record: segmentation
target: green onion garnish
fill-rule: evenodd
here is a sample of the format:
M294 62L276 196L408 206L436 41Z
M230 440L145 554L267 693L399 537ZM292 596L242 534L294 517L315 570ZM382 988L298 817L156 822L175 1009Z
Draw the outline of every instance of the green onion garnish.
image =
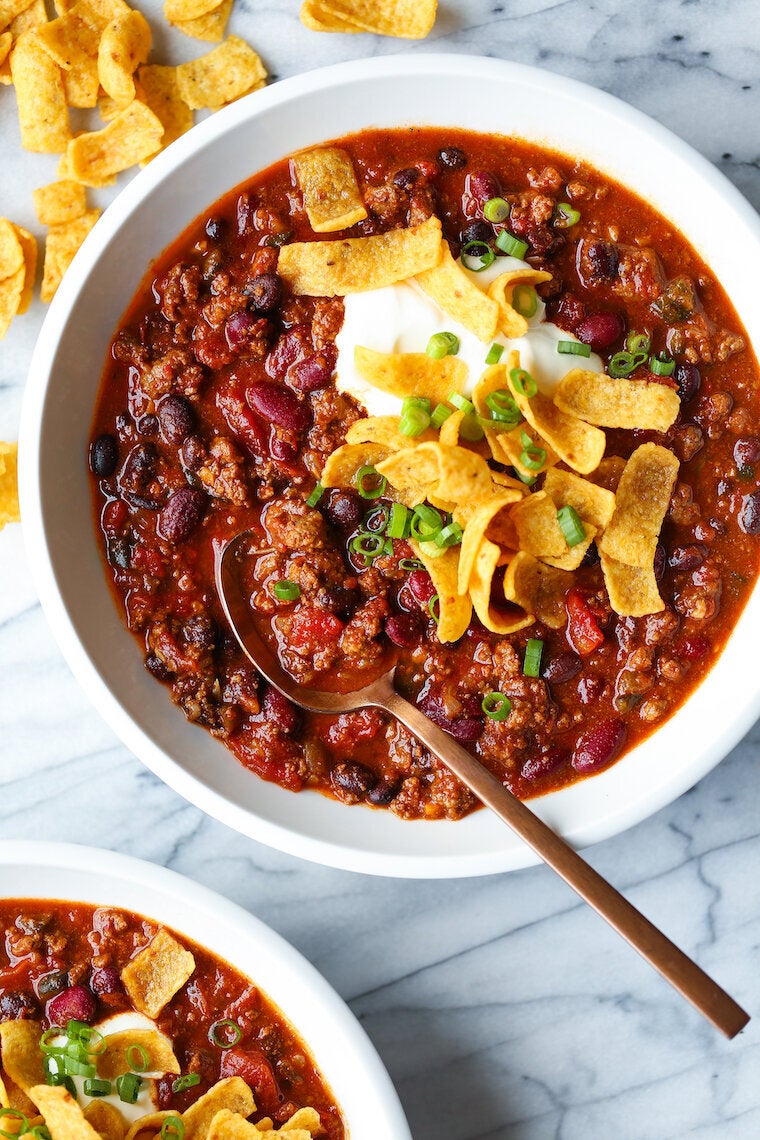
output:
M60 1053L63 1049L65 1045L54 1045L55 1039L66 1036L66 1031L58 1027L52 1027L44 1032L40 1040L40 1048L43 1053L48 1054Z
M484 437L484 433L482 425L478 422L478 418L472 414L465 415L459 427L459 437L469 442L476 442Z
M83 1061L71 1056L63 1056L63 1062L64 1070L67 1074L85 1077L94 1077L97 1071L95 1065L88 1061Z
M34 1138L34 1140L52 1140L52 1138L48 1128L44 1125L37 1125L31 1129L27 1135Z
M351 550L364 558L365 565L368 565L383 552L385 540L383 534L373 533L361 533L353 538L350 544Z
M66 1088L73 1098L77 1100L77 1091L75 1083L71 1076L62 1072L52 1072L46 1069L46 1084L55 1087L61 1086Z
M487 717L495 721L504 721L509 715L511 711L511 700L504 694L497 691L491 691L483 699L481 705L482 710Z
M389 521L386 530L387 536L392 539L399 539L406 536L410 518L410 513L407 507L400 503L393 503L391 507Z
M533 486L536 482L538 476L530 476L525 474L517 468L513 468L515 476L524 484L529 487Z
M172 1085L172 1092L176 1094L184 1091L199 1084L201 1079L199 1073L190 1073L181 1076L174 1081Z
M443 403L438 403L431 414L430 420L433 427L439 429L452 413L452 409Z
M467 415L471 414L475 409L473 403L465 397L456 392L452 392L448 398L448 402Z
M0 1122L9 1117L7 1123L17 1122L18 1126L15 1131L10 1131L0 1127L0 1136L7 1137L11 1140L15 1140L29 1131L29 1121L25 1114L19 1110L9 1107L4 1107L0 1109Z
M539 639L530 638L527 640L523 666L523 675L536 678L540 675L540 668L544 642Z
M500 250L506 254L523 260L528 249L528 244L516 237L507 230L503 230L497 235L495 243Z
M657 356L651 356L649 360L649 367L651 372L655 375L667 377L673 374L675 367L675 361L665 353L661 353Z
M209 1030L208 1038L211 1043L224 1050L232 1047L238 1043L242 1036L242 1032L237 1023L230 1019L220 1019L212 1024Z
M313 508L317 506L323 495L325 489L320 482L318 482L306 501L308 506Z
M120 1076L116 1079L116 1087L117 1093L121 1101L125 1103L132 1104L136 1103L142 1083L142 1078L134 1073L127 1073Z
M580 221L581 215L579 211L566 202L558 203L556 208L554 221L555 227L562 228L569 228L575 225Z
M100 1097L110 1095L112 1088L112 1084L110 1080L95 1078L89 1078L84 1081L83 1087L84 1095L91 1097Z
M452 522L447 525L436 535L434 540L439 547L446 548L461 544L463 535L462 527L457 522Z
M360 496L366 499L373 499L381 497L385 492L387 485L387 479L383 476L379 475L374 465L365 465L358 470L357 475L357 488Z
M163 1140L183 1140L185 1129L184 1123L180 1117L175 1115L170 1115L164 1119L161 1125L160 1135Z
M590 357L591 353L591 349L589 345L577 341L563 340L557 341L557 353L564 354L576 355L584 357Z
M578 514L572 506L564 506L557 511L558 522L569 547L573 547L584 541L586 536L583 524Z
M389 515L389 508L385 503L369 511L365 516L360 525L360 530L377 534L384 532L388 523Z
M409 437L415 437L423 433L430 425L431 420L429 399L420 397L408 397L403 400L399 428L400 433ZM448 334L437 334L443 336Z
M440 511L426 504L417 504L413 510L410 531L411 537L424 542L432 540L442 530L444 523Z
M532 318L536 313L538 306L538 296L536 290L531 286L522 283L517 285L513 290L512 297L512 307L521 315L527 319Z
M424 563L417 559L402 559L399 563L400 568L411 572L417 570L424 569Z
M648 353L650 349L651 345L650 337L644 333L640 334L631 331L626 338L626 349L633 354L644 353Z
M534 442L530 435L523 431L521 434L521 442L523 449L520 455L520 461L524 467L531 471L537 472L540 471L546 461L546 451Z
M497 389L486 396L486 404L490 411L492 419L509 423L516 424L522 416L513 395L505 389Z
M459 352L460 343L459 338L451 332L444 331L433 334L429 340L426 349L426 354L434 359L441 359L448 355L455 355Z
M632 353L626 350L622 350L613 355L608 364L608 373L611 377L616 378L627 377L641 365L647 361L647 352L642 352Z
M132 1070L139 1073L145 1072L148 1068L150 1061L148 1051L141 1044L131 1044L126 1051L126 1060ZM300 587L295 583L284 580L275 584L274 589L275 595L280 598L291 600L300 596Z
M428 609L431 616L436 623L438 623L440 619L440 597L438 593L435 593L430 599L428 603Z
M488 365L493 365L499 362L503 354L505 346L497 343L493 343L490 348L485 358L485 363Z
M300 586L296 583L289 580L280 580L273 585L273 591L274 595L278 600L285 601L293 601L298 599L301 594ZM132 1068L143 1072L146 1066L140 1067L130 1063ZM131 1046L135 1049L142 1048L139 1046ZM126 1057L129 1061L129 1050Z
M461 260L464 267L473 272L481 272L493 264L496 255L493 250L487 243L478 241L469 241L461 250Z
M537 383L530 373L522 369L515 368L510 370L510 380L518 394L531 398L537 394L538 388Z
M503 198L497 197L488 200L483 207L483 212L485 219L493 223L499 223L503 222L508 218L510 211L510 204Z

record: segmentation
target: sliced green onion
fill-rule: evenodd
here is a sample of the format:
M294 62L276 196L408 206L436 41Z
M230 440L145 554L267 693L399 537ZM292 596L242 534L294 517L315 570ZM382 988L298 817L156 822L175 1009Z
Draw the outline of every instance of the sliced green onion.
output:
M424 563L417 559L402 559L399 563L400 568L411 572L417 570L424 569Z
M365 465L358 470L357 475L357 488L360 496L366 499L373 499L381 497L385 492L387 485L387 480L384 476L380 476L373 465ZM378 484L373 486L374 480L379 480Z
M507 230L503 230L497 235L495 244L501 251L508 255L513 256L519 259L524 259L528 249L528 244L516 237Z
M487 201L483 208L484 217L489 221L493 223L499 223L503 222L508 218L510 211L510 205L503 197L495 197Z
M18 1123L18 1128L14 1131L10 1131L0 1127L0 1136L7 1137L13 1140L25 1134L29 1131L29 1121L25 1114L19 1110L8 1107L0 1108L0 1124L4 1118L9 1118L8 1123L13 1121Z
M543 640L531 638L527 640L523 665L523 675L536 678L540 675L540 667L544 644Z
M43 1053L48 1054L54 1054L62 1052L64 1045L55 1045L54 1041L58 1038L66 1036L66 1032L59 1027L52 1027L45 1031L40 1039L40 1048Z
M509 421L501 419L494 419L484 416L476 416L477 422L484 431L501 432L505 432L513 430L521 420L523 416L519 415L517 421Z
M525 474L517 468L513 468L516 477L523 483L529 487L533 486L536 482L538 476L529 476Z
M208 1037L209 1041L221 1049L229 1049L238 1043L242 1036L242 1031L236 1022L230 1019L220 1019L212 1024L209 1030Z
M536 395L538 388L537 383L530 373L522 369L516 368L510 369L510 380L518 394L531 398Z
M564 506L557 511L558 522L569 547L573 547L584 541L586 536L583 524L578 514L572 506Z
M132 1070L139 1073L147 1071L150 1061L148 1051L141 1044L131 1044L126 1051L126 1061ZM297 584L284 580L275 584L274 589L276 595L284 599L292 600L300 595L300 588ZM283 588L278 593L278 586Z
M494 342L491 346L485 358L485 363L488 365L492 365L497 364L500 360L506 347L498 343Z
M98 1078L89 1078L84 1081L83 1087L84 1095L91 1097L103 1097L111 1094L112 1088L112 1081Z
M649 360L649 367L651 372L655 375L667 377L673 374L675 367L675 361L664 353L660 353L657 357L651 356Z
M298 599L301 594L300 586L296 583L289 580L280 580L273 585L273 591L274 595L278 600L287 601L293 601ZM141 1069L137 1066L130 1063L132 1068L142 1072L147 1065ZM131 1046L130 1048L137 1049L142 1048L141 1046ZM129 1050L126 1057L129 1061ZM146 1055L146 1063L147 1061L147 1052Z
M631 331L626 338L626 349L633 354L644 353L648 353L651 346L651 341L649 336L644 333L640 334Z
M386 555L392 555L394 552L393 542L392 538L388 537L384 541L382 553Z
M61 1086L66 1088L73 1098L77 1100L77 1091L75 1083L71 1076L63 1073L48 1073L46 1076L46 1084L55 1087Z
M405 505L398 503L393 503L391 507L389 521L386 530L387 536L392 539L395 538L399 539L405 537L409 521L410 513L408 509Z
M448 402L467 415L471 414L475 409L473 403L465 397L456 392L452 392L448 398Z
M37 1125L31 1129L27 1135L30 1137L34 1137L34 1140L52 1140L52 1138L48 1128L44 1125Z
M446 526L436 535L434 540L439 547L446 548L461 544L463 535L462 527L457 522L452 522Z
M361 531L378 534L385 531L389 517L389 510L387 505L383 504L374 508L367 513L360 526Z
M367 565L382 553L385 542L384 535L372 533L361 533L353 538L350 544L350 549L357 554L364 557L365 565Z
M487 243L479 241L470 241L461 249L461 261L465 268L473 272L481 272L493 264L496 255L493 250Z
M481 705L482 710L487 717L495 721L504 721L509 715L511 711L511 700L504 694L497 691L491 691L483 699Z
M430 413L418 407L413 407L402 411L398 429L401 434L411 438L419 436L430 426L431 420Z
M313 508L317 506L324 493L325 489L320 482L318 482L306 501L308 506Z
M136 1103L142 1083L142 1078L134 1073L127 1073L120 1076L116 1079L116 1089L120 1100L125 1103L132 1104Z
M76 1019L68 1019L66 1027L66 1035L72 1041L78 1040L91 1032L91 1026L87 1022Z
M643 352L632 353L626 350L623 350L613 355L608 365L608 374L615 378L626 377L636 370L639 366L647 361L647 354Z
M172 1092L176 1094L184 1091L199 1084L201 1079L199 1073L190 1073L181 1076L174 1081L172 1085Z
M589 345L577 341L563 340L557 341L557 353L564 354L577 355L583 357L590 357L591 353L591 349Z
M84 1062L72 1057L64 1057L64 1066L65 1072L69 1075L87 1078L95 1076L97 1071L96 1066L90 1062Z
M183 1140L185 1129L184 1123L180 1117L175 1115L170 1115L164 1119L161 1125L160 1135L163 1140Z
M497 389L486 396L486 404L490 411L492 419L507 422L517 422L522 416L513 395L505 389Z
M513 290L512 297L512 307L521 315L526 319L530 319L536 314L538 306L538 295L535 289L531 286L522 283L517 285Z
M428 609L431 616L436 623L438 623L440 619L440 597L438 593L435 593L430 599L428 603Z
M520 461L524 467L531 471L539 472L546 461L546 451L534 442L530 435L525 432L521 432L521 442L523 449L520 455Z
M452 413L452 409L443 403L438 403L432 413L430 418L432 426L439 429Z
M569 228L575 225L580 221L581 215L579 211L567 202L562 202L557 205L555 213L554 223L556 227L564 229Z
M419 541L419 546L422 553L429 560L437 559L446 553L446 548L439 547L433 539L428 541Z
M432 335L429 340L426 349L426 354L434 359L441 359L448 355L455 355L459 352L460 343L459 338L451 332L443 331Z
M402 413L408 409L417 408L421 409L430 414L431 406L430 398L418 396L408 396L403 398L402 403Z
M440 512L434 508L425 504L419 504L414 507L411 520L410 535L416 540L425 542L433 539L442 529L444 524Z
M465 415L459 427L459 437L469 442L475 442L483 438L484 433L483 429L476 416L472 414Z

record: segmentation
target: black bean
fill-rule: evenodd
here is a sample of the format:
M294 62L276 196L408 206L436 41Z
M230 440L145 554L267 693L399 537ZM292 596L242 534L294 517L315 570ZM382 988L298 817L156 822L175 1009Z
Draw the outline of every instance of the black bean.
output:
M167 441L174 444L182 444L192 432L195 420L194 412L188 400L181 396L173 394L169 394L162 399L158 406L158 418L162 434Z
M204 229L208 237L213 241L217 242L221 241L224 235L226 227L224 220L219 218L209 218Z
M439 162L444 168L452 170L456 169L460 169L467 164L467 158L465 153L459 147L445 147L439 151L437 157Z
M246 284L244 292L251 300L251 307L253 311L261 315L268 315L278 308L282 295L282 285L280 277L275 272L268 272L250 278Z
M463 228L460 235L462 246L472 241L488 244L493 240L494 232L490 224L484 221L474 221Z
M744 533L753 535L760 533L760 489L743 497L741 507L738 514L738 523L740 528Z
M125 462L119 477L120 483L123 489L137 493L144 491L153 478L157 464L157 453L153 444L138 444L132 448Z
M139 419L137 426L138 433L142 436L150 438L155 437L158 433L158 418L153 414L147 414Z
M687 362L679 362L674 371L673 377L678 387L679 398L683 404L690 402L698 392L701 385L701 374L695 365Z
M595 278L605 280L613 280L617 274L619 259L618 251L615 245L601 240L596 240L588 243L585 251L589 266Z
M406 189L419 180L420 172L416 167L408 167L395 172L393 176L393 181L396 186L400 188Z
M36 983L37 992L40 998L46 998L61 991L68 986L68 974L64 971L54 971L39 977Z
M331 780L339 797L345 801L352 802L357 802L364 799L377 782L377 778L371 771L361 764L351 761L345 761L337 764L331 771Z
M145 659L145 665L148 670L153 676L162 681L166 681L170 679L172 674L166 665L159 657L154 654L148 654Z
M364 514L364 509L361 498L352 491L332 490L326 506L326 513L329 521L333 526L351 531L358 526Z
M115 538L108 541L107 548L107 558L110 565L120 569L129 569L131 562L131 551L130 546L127 540L122 538Z
M117 439L112 435L106 434L100 436L91 444L89 460L92 472L100 478L110 478L115 472L119 459Z
M361 598L358 589L342 586L336 586L323 588L318 592L316 600L319 607L324 609L343 620L347 620L352 616L360 603Z
M385 780L380 780L367 794L366 799L375 806L386 806L393 801L397 794L399 789L398 784L389 782Z
M159 535L169 542L176 544L185 542L195 530L200 523L208 504L208 498L204 492L186 486L173 493L160 512L157 528Z
M695 569L703 563L707 557L709 552L706 545L694 543L676 547L672 550L668 561L671 568L682 571Z

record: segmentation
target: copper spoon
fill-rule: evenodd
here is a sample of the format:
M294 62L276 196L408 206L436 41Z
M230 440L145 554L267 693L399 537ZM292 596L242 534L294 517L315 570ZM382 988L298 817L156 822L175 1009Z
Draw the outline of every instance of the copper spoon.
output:
M215 573L218 594L228 622L244 652L264 678L292 702L309 711L337 714L369 707L382 708L401 722L482 801L498 816L710 1022L728 1038L736 1036L750 1020L749 1015L700 968L471 755L413 705L396 692L393 683L396 665L364 687L350 693L319 691L299 685L285 671L257 629L251 609L241 592L238 579L239 557L252 532L242 532L216 552Z

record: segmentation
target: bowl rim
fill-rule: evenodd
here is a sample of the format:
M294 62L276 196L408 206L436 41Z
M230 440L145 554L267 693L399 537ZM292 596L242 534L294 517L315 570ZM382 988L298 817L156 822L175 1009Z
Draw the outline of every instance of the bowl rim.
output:
M443 53L403 54L334 64L282 80L233 104L193 128L160 154L118 194L84 243L51 304L33 354L22 412L19 476L24 533L33 578L50 627L75 676L108 724L137 757L175 791L210 815L248 836L284 851L336 868L392 876L423 878L462 877L508 871L539 862L528 848L453 854L449 856L381 852L299 833L254 813L189 773L154 741L126 712L84 648L57 584L43 518L39 457L42 413L54 352L71 308L103 248L159 182L221 133L271 108L330 87L344 87L358 81L432 75L470 79L474 77L515 80L552 94L577 98L645 132L676 155L716 189L745 226L760 236L760 218L742 194L712 163L662 125L616 97L581 82L526 65L465 54ZM715 740L688 769L673 773L633 805L616 805L599 821L564 828L563 835L580 848L617 834L648 817L686 791L714 767L751 727L760 712L760 684L732 721L721 725ZM552 794L530 802L550 819ZM404 825L432 827L436 824L405 821Z
M397 1091L373 1043L345 1001L307 958L271 927L237 903L175 871L124 853L71 843L0 839L0 874L12 868L26 875L39 873L39 893L15 895L2 892L0 898L31 898L93 903L46 887L51 873L54 879L73 873L93 879L93 895L100 892L100 882L114 884L106 889L129 888L161 902L162 913L154 914L155 902L143 908L116 903L104 896L99 905L116 905L165 924L223 959L258 986L255 967L263 960L267 970L274 962L288 986L307 990L320 1016L328 1020L341 1051L338 1064L351 1056L350 1079L360 1081L372 1092L374 1117L387 1132L382 1133L403 1140L413 1140ZM192 909L192 918L201 925L218 920L218 929L229 927L241 942L243 956L256 951L256 961L245 965L209 945L209 941L185 931L173 916L184 906ZM282 1003L269 996L269 986L263 982L260 988L299 1035L298 1010L282 1009ZM325 1071L324 1056L320 1060L319 1049L303 1034L303 1040L321 1072ZM353 1135L351 1121L346 1115L347 1135ZM212 926L211 939L219 936ZM338 1093L334 1093L338 1105L342 1108Z

